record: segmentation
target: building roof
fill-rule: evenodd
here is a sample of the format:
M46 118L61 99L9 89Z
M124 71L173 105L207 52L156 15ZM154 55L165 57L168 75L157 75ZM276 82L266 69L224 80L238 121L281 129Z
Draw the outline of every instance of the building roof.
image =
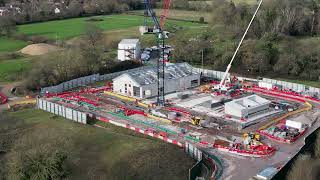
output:
M231 105L235 108L242 109L249 109L263 105L269 104L270 102L270 101L257 95L252 95L250 96L249 96L233 100L233 101L225 103L227 105Z
M122 39L119 44L137 44L139 41L139 39Z
M166 66L165 67L165 79L169 80L178 79L183 77L187 77L187 76L199 74L199 73L193 70L192 66L191 66L187 63L178 63L174 64L170 64ZM138 84L143 85L153 84L157 82L157 67L147 67L149 68L144 68L140 70L135 71L126 73L123 75L127 75L131 77L133 81L137 82ZM113 79L113 81L117 79L122 76L122 75ZM160 75L162 76L162 72Z

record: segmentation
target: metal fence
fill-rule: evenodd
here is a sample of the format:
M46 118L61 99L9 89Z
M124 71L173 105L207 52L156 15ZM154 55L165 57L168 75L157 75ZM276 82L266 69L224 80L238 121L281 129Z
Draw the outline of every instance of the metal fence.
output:
M202 73L203 76L208 77L219 79L222 79L224 74L224 72L220 71L211 70L199 68L194 68L195 71L199 73ZM230 73L228 73L227 76L228 79L230 77Z
M45 99L38 98L37 101L37 108L41 109L48 112L61 116L74 121L77 122L84 124L87 124L87 114L70 108L68 108L58 104L44 100Z
M89 76L82 77L65 82L55 86L45 87L46 88L41 88L40 95L44 95L46 93L59 93L70 90L71 89L83 86L97 82L101 81L110 80L122 74L139 70L141 70L148 67L138 67L140 68L136 68L128 70L118 72L102 75L98 74L94 74Z
M320 95L320 88L317 88L301 84L288 82L277 80L267 78L263 78L263 80L262 81L270 83L275 84L282 87L287 89L291 89L297 92L316 93L319 95Z
M48 93L60 93L75 88L101 81L110 80L122 74L139 70L142 70L149 67L143 66L145 67L141 67L123 71L107 74L104 75L96 74L75 79L65 82L55 86L48 87L42 88L40 94L43 95L47 92ZM320 88L317 88L300 84L294 83L265 78L264 77L261 81L271 83L282 87L288 89L292 89L292 90L310 95L316 95L320 96ZM208 77L219 79L222 79L224 72L198 68L194 68L194 72L195 71L199 73L202 73L203 76ZM255 79L242 77L237 77L240 79L245 79L254 81L258 81L260 80ZM230 78L230 73L228 73L227 78Z
M294 91L310 95L315 95L320 96L320 88L317 88L301 84L288 82L284 81L277 80L266 78L264 78L261 80L251 78L241 77L237 77L240 79L244 79L254 81L261 81L271 83L275 85L281 86L281 87L286 89L290 89ZM200 73L202 73L203 76L208 77L220 79L222 79L224 72L198 68L194 68L194 70ZM230 73L228 73L227 78L231 77L230 76Z
M198 161L201 161L202 159L202 151L200 150L194 145L190 143L186 142L185 145L185 152L189 155L194 159Z

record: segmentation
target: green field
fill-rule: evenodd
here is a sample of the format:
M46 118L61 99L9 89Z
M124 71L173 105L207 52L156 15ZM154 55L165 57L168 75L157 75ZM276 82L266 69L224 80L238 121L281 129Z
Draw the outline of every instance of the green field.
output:
M102 29L106 31L111 30L116 30L125 29L133 27L137 27L143 24L143 16L139 16L131 15L119 14L121 15L112 15L100 16L77 18L45 22L22 25L18 26L18 33L24 34L30 36L34 35L38 35L45 36L52 39L58 38L63 40L78 36L84 33L86 25L89 21L87 20L91 18L96 18L103 19L103 21L97 21L91 22L95 24ZM167 25L170 26L175 25L179 26L188 27L192 26L195 27L199 25L199 24L189 22L173 21L168 21Z
M31 67L31 62L26 58L19 58L21 59L5 60L0 61L0 82L5 82L10 81L15 79L17 77L12 77L14 76L21 75L21 73Z
M66 165L70 168L66 179L111 179L150 179L188 179L188 170L195 162L185 154L183 150L174 145L168 144L156 139L137 134L132 131L110 125L106 125L106 129L97 128L87 125L82 125L53 115L40 110L28 109L10 113L10 115L19 119L25 120L16 122L0 122L0 136L1 130L5 130L6 134L12 134L16 136L12 146L13 151L9 151L0 157L9 160L0 164L0 174L4 167L9 169L17 160L13 158L22 153L22 159L26 155L32 154L42 147L50 147L50 151L57 152L64 151L67 155Z
M22 49L24 47L28 44L27 42L18 40L10 39L4 37L0 37L0 53L16 51Z
M173 9L169 11L168 18L172 18L186 20L195 21L199 21L200 16L205 18L205 21L209 21L211 15L210 12L200 11L181 10L180 10ZM155 13L159 16L161 14L162 10L160 9L154 9ZM131 11L134 13L139 13L137 14L143 15L144 11L145 10L140 10L136 11Z

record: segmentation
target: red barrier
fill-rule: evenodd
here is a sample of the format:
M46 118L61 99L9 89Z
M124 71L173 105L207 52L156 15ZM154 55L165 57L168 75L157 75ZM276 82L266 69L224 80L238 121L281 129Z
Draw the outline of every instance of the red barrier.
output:
M125 115L128 116L134 115L135 114L139 114L144 116L148 116L147 115L145 112L138 110L130 109L126 109L125 111Z
M7 103L8 99L4 94L0 93L0 104L4 104Z
M277 137L262 131L263 130L257 130L257 132L265 136L266 136L271 139L279 142L285 143L289 143L289 144L293 143L302 136L304 135L307 130L307 128L297 136L291 139L288 139Z
M273 88L273 89L267 91L273 91L268 93L271 93L272 93L273 96L275 93L280 93L287 98L288 98L302 102L306 102L305 101L304 99L300 99L303 98L308 99L316 102L320 102L320 99L315 97L304 95L300 94L296 92L287 90L288 91L284 90L281 90L277 88ZM256 87L251 89L253 90L260 91L260 93L262 89L263 93L267 93L265 90L267 90L266 88ZM290 96L292 96L301 97L299 98L295 98ZM287 96L288 94L289 96Z
M270 92L264 90L260 88L250 88L246 90L250 90L254 92L257 92L270 95L273 96L285 98L290 99L296 101L302 102L305 103L306 101L304 99L300 98L298 98L286 95L287 94L282 94Z

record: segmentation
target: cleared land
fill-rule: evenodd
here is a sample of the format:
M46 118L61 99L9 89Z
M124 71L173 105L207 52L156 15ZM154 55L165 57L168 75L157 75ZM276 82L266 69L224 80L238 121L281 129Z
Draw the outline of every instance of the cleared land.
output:
M24 119L23 123L19 121L19 134L17 138L19 148L13 146L13 148L18 149L20 153L24 154L34 151L37 146L45 145L54 147L54 143L58 140L60 141L64 140L68 141L63 146L64 151L67 152L67 163L70 168L70 172L67 179L108 179L112 177L116 179L187 179L188 170L195 162L185 154L182 149L160 141L136 134L128 130L114 126L106 125L106 129L97 128L89 126L81 125L59 117L55 117L51 114L39 110L27 109L9 114L15 117ZM10 159L15 153L8 152L4 156ZM14 133L15 126L10 130Z

